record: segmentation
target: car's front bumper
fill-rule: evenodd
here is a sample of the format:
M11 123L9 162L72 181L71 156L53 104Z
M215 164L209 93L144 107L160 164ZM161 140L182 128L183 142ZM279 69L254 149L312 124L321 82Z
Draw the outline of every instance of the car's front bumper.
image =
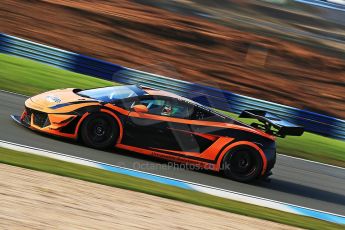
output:
M78 123L78 115L70 114L50 114L46 113L26 107L21 116L15 115L11 115L11 118L19 124L31 129L49 134L75 139L77 138L77 132L76 128Z

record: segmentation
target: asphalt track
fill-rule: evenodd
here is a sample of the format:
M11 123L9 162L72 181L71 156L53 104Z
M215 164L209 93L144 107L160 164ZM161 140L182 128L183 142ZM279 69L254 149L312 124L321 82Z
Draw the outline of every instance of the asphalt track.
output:
M213 173L188 170L170 166L167 162L148 157L143 156L133 153L116 150L112 152L100 151L84 147L77 143L50 137L36 133L18 125L10 119L10 114L20 114L23 108L25 97L7 93L0 91L0 139L21 144L49 150L111 164L153 173L161 175L208 185L216 187L253 195L306 207L343 215L345 215L345 169L320 164L289 157L278 155L277 163L273 171L272 179L270 183L264 182L260 182L253 184L245 184L232 181Z

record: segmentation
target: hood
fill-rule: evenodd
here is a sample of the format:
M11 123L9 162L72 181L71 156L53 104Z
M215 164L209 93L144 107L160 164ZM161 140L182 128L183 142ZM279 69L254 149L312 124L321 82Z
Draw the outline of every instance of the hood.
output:
M93 103L93 104L98 102L99 101L93 99L79 96L79 95L75 93L80 91L80 90L72 88L67 88L69 89L59 89L46 92L32 97L28 99L25 103L26 106L33 109L46 112L59 112L58 110L59 108L70 107L70 105L83 104L82 102L89 103L87 102ZM66 112L65 108L63 112Z
M46 107L50 107L54 106L58 104L70 103L80 101L96 101L96 100L84 97L82 97L75 93L79 91L78 89L70 88L66 89L61 89L49 91L32 97L30 99L32 102L40 106Z

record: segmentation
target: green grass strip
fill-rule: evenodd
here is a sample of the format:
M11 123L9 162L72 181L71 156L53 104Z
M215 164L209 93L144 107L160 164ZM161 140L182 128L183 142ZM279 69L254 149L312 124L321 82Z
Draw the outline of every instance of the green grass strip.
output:
M71 87L82 88L91 88L114 85L115 83L84 75L79 74L54 67L24 58L20 58L4 54L0 54L0 89L6 90L27 95L34 95L48 90ZM345 141L341 141L305 132L302 137L289 137L282 139L277 137L277 149L278 153L289 155L311 160L335 165L345 167ZM225 112L236 119L237 115Z
M0 163L12 165L59 175L87 181L101 184L135 191L189 203L212 208L243 215L272 221L289 225L310 229L345 229L345 226L340 225L319 220L262 207L243 203L214 196L198 192L186 190L146 180L120 174L114 173L99 169L44 157L2 148L0 148Z
M28 59L15 57L10 55L0 54L0 89L14 92L26 95L34 95L46 91L55 89L71 87L72 88L91 88L115 85L115 83L100 79L68 71L34 61Z

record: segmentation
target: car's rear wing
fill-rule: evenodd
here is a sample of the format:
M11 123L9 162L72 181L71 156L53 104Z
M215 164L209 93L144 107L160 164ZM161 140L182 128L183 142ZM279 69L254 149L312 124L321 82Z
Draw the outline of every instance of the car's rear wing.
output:
M272 114L262 110L243 110L239 117L242 118L252 118L256 119L262 123L252 123L251 126L258 129L265 131L266 133L280 137L284 137L288 135L293 136L300 136L304 133L304 128L301 126L296 125L287 121L283 120L276 116Z

